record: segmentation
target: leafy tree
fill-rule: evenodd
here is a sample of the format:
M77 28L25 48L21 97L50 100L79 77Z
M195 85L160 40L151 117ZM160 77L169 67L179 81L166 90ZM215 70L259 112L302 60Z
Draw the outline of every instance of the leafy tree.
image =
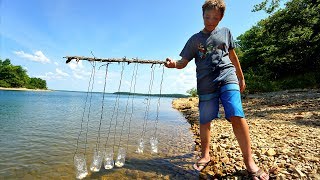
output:
M29 84L28 84L27 88L34 89L47 89L46 82L46 81L39 78L30 78Z
M278 9L280 5L280 1L282 0L271 0L271 3L270 0L265 0L259 4L255 5L253 11L254 12L263 10L268 13L269 13L269 14L273 12L277 9Z
M11 64L11 60L7 59L3 61L0 58L0 87L4 87L8 88L12 87L17 88L25 87L35 89L47 89L46 85L46 81L39 78L31 78L27 75L27 71L20 66L16 66Z
M187 93L192 97L196 97L197 95L197 89L196 88L192 88L192 89L186 91L186 93Z
M319 84L320 80L320 76L318 72L320 71L320 14L320 0L292 0L287 2L284 9L280 9L265 19L260 21L259 23L238 37L238 43L241 53L242 51L241 62L244 72L256 75L250 77L262 77L267 80L271 81L284 82L285 78L299 77L297 80L310 82L308 83L295 83L296 85L288 85L285 87L300 87L297 85L314 86L311 82ZM285 88L279 83L274 83L280 88ZM277 8L274 3L270 5ZM279 3L279 1L271 1L275 3ZM273 90L278 88L269 88ZM289 81L293 83L295 81ZM268 2L267 0L263 2Z

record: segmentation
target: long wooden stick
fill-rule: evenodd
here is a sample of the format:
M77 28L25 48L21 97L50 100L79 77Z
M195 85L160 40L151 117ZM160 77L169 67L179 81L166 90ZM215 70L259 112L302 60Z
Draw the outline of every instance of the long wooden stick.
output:
M72 60L77 60L75 61L84 60L90 61L107 62L127 62L128 64L130 63L134 63L151 64L162 64L166 63L165 61L151 60L143 60L136 58L129 59L125 57L123 58L96 58L80 56L67 56L62 58L67 58L66 63L68 63Z

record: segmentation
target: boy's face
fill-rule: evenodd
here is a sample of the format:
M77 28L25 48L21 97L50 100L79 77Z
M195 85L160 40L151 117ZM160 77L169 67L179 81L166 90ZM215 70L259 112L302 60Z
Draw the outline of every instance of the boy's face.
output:
M222 18L222 14L220 10L215 8L213 9L205 10L203 14L203 18L204 22L205 30L209 32L213 31L216 27Z

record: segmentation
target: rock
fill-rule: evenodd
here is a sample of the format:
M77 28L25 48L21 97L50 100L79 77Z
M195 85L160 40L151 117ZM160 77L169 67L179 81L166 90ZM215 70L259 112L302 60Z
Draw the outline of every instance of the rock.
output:
M290 152L290 150L286 148L285 149L281 149L281 153L284 154L286 154Z
M280 173L280 175L279 173L276 177L276 180L285 180L286 178L286 176L285 175Z
M272 148L270 148L266 153L266 155L271 156L273 156L277 154L276 151Z
M300 169L296 168L294 168L294 170L299 176L299 178L304 178L307 176L303 173L302 173Z

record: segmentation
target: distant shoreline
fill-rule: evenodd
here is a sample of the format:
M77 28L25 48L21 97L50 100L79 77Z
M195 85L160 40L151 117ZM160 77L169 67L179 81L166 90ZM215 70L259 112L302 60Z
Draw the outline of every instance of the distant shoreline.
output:
M35 89L21 88L8 88L0 87L0 90L4 90L15 91L53 91L53 90L39 89Z

